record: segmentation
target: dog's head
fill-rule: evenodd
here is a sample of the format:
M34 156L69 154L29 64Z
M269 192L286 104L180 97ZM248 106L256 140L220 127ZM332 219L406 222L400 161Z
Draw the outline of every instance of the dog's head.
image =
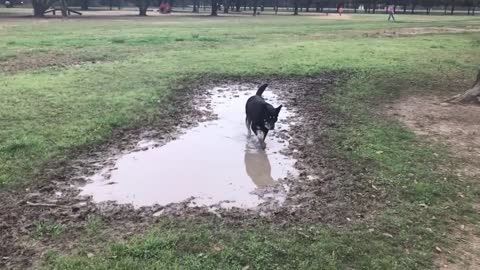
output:
M279 113L282 107L282 105L276 108L268 104L265 117L264 120L266 129L273 130L275 126L276 121L277 123Z

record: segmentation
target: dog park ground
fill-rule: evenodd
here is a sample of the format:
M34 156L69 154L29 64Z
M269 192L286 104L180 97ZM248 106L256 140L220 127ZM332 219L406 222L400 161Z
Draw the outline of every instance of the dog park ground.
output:
M480 106L447 104L441 102L472 87L480 61L480 19L470 16L416 16L397 14L397 23L387 23L387 15L353 14L342 18L318 16L231 16L225 17L158 15L141 18L126 14L96 16L38 19L8 15L0 20L0 266L15 269L399 269L476 269L480 268L479 201ZM272 135L272 142L283 144L281 153L271 152L270 163L279 154L292 161L294 173L282 177L280 188L267 191L284 196L280 203L264 203L252 208L223 208L192 204L192 199L166 204L147 204L140 207L116 202L98 202L94 196L81 196L82 189L99 170L114 165L119 156L144 152L186 142L189 130L205 127L223 115L215 111L215 97L239 106L236 101L267 81L276 97L291 114L279 123L285 128ZM162 185L143 189L174 193L178 191ZM192 161L181 165L180 170L194 170L198 162ZM202 185L207 178L193 175L190 183ZM214 162L207 163L200 172L217 169ZM182 150L186 157L197 146L193 144ZM232 156L228 147L222 147L224 157ZM224 160L206 152L205 159ZM174 184L177 175L173 172L169 177ZM158 167L168 160L158 160ZM208 136L201 140L212 143ZM146 146L141 141L155 142Z

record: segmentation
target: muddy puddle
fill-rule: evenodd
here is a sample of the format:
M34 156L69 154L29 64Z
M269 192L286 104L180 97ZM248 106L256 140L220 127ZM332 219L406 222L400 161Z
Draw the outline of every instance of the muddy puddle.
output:
M212 120L203 121L197 126L186 130L174 140L161 146L155 141L140 141L136 147L143 150L123 154L117 157L113 166L106 167L89 178L89 183L82 187L81 195L91 196L95 202L111 201L132 204L136 207L155 205L164 205L188 201L191 206L229 207L253 208L263 203L281 204L286 198L288 187L282 180L289 176L293 176L297 174L294 168L295 160L282 153L288 148L288 136L289 120L294 113L284 107L281 112L275 130L269 134L266 140L267 148L262 150L255 135L248 137L244 120L246 100L256 92L255 85L238 86L219 87L209 90L209 97L198 110L211 110L216 117ZM281 103L270 87L264 94L265 99L275 106Z

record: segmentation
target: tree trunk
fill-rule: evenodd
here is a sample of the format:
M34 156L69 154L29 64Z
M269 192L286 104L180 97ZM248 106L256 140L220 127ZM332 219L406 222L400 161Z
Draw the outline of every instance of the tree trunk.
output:
M147 16L147 11L150 4L150 0L137 0L137 6L139 9L139 16Z
M213 16L217 16L219 14L217 13L218 5L217 0L211 0L211 14L209 15Z
M66 0L62 0L60 1L61 3L61 9L62 17L67 17L68 15L67 11L68 9L67 5Z
M306 12L309 12L312 1L313 0L307 0L306 5Z
M448 4L445 4L444 7L444 15L446 15L447 14Z
M33 0L32 3L34 14L35 17L44 17L44 14L46 10L50 7L51 3L50 1L40 0Z
M479 69L476 80L473 86L463 94L460 94L453 97L446 101L446 102L453 103L458 103L467 104L467 103L480 105L480 71Z
M236 0L235 5L235 10L236 12L240 12L241 4L239 0Z
M192 12L194 13L198 13L198 12L197 6L198 0L193 0L193 7Z
M147 16L147 9L143 8L139 8L139 16Z
M89 4L89 0L82 0L81 5L81 10L88 10Z
M222 11L226 14L229 13L230 4L230 0L226 0L224 4L224 11Z

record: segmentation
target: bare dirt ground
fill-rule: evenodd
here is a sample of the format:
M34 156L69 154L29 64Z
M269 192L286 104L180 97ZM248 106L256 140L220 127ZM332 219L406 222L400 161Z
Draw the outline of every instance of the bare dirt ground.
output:
M411 28L405 28L385 29L381 31L371 31L364 33L364 36L369 37L385 36L390 37L412 36L416 35L435 34L461 33L473 33L480 32L480 29L476 28L463 28L441 27L415 27Z
M460 177L465 176L477 182L480 176L480 106L470 105L458 105L444 104L440 99L433 97L410 97L402 99L387 109L388 114L398 119L417 134L421 136L426 140L435 143L442 143L446 145L453 155L460 159L462 165L457 173ZM458 260L450 261L447 254L442 253L437 257L436 264L438 268L445 269L480 269L480 237L478 234L479 229L472 225L467 225L459 224L457 228L453 228L452 232L458 243L458 248L449 253ZM480 207L476 207L476 211L480 214Z
M73 162L51 162L30 185L0 192L0 241L1 267L12 268L35 268L43 255L50 247L68 251L78 244L78 238L85 238L86 225L93 216L100 216L108 229L99 233L97 237L105 237L106 241L143 231L151 225L164 219L174 219L216 220L220 217L223 223L232 226L243 226L256 223L260 220L282 227L297 224L321 223L342 226L370 220L383 205L384 193L374 189L361 179L366 176L364 171L352 171L351 164L333 151L324 133L325 127L334 128L339 125L339 115L333 115L321 101L322 95L340 83L338 74L329 73L311 77L285 78L273 77L266 80L275 87L284 105L295 110L296 119L287 133L281 136L290 143L286 153L297 160L295 167L299 171L299 176L283 179L291 188L283 205L264 204L254 209L219 209L213 213L209 207L189 207L189 201L169 204L135 208L131 205L120 205L113 202L95 204L90 197L79 197L79 186L86 182L86 178L113 161L108 158L120 152L136 151L137 142L143 139L155 139L161 145L176 138L185 129L199 124L203 119L213 117L208 110L200 111L195 108L195 101L207 102L206 90L218 85L248 83L259 85L266 81L253 78L215 79L202 79L195 88L179 85L175 95L170 100L179 111L164 111L162 117L154 122L138 124L136 128L118 130L103 144L72 151ZM52 221L63 226L65 232L57 237L35 237L39 223ZM179 117L182 121L177 129Z
M319 19L334 20L348 20L352 19L352 16L349 14L344 14L340 15L337 13L321 13L317 15L314 17Z
M46 67L53 67L51 66L60 67L77 65L86 64L93 64L99 61L93 58L88 60L81 57L71 54L45 53L36 53L34 56L30 54L20 54L8 59L4 61L0 61L0 72L13 73L19 72L19 71L36 69Z
M438 98L430 97L421 98L415 97L411 97L402 100L391 107L390 113L396 117L403 123L419 135L424 136L430 141L441 143L446 143L455 155L463 160L465 166L460 173L469 176L480 176L480 107L473 105L451 105L443 104Z

